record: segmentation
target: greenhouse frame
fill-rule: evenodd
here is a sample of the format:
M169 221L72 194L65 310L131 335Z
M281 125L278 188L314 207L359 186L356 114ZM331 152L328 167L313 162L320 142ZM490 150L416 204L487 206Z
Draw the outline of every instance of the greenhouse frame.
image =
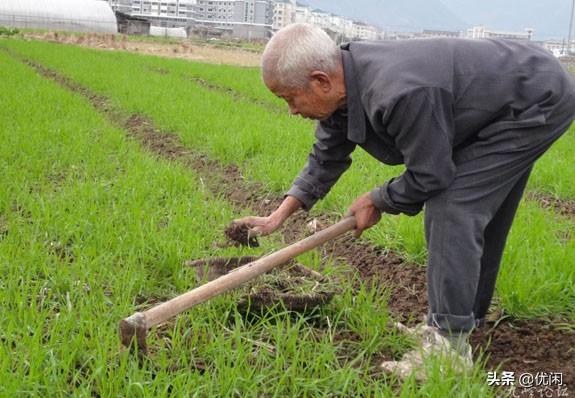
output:
M118 33L116 17L108 2L103 0L0 0L0 26L27 29L43 29L55 31Z

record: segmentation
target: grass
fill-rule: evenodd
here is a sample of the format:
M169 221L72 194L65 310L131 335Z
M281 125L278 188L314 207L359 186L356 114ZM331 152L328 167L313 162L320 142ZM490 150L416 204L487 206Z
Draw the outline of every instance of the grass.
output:
M213 249L212 242L219 239L224 225L237 215L225 201L209 195L192 171L146 154L120 130L109 125L81 96L70 93L0 51L0 140L0 185L0 267L1 273L0 396L103 396L107 397L230 396L441 396L457 394L483 397L493 394L484 382L485 374L479 366L469 378L434 373L430 382L418 387L413 380L402 385L372 375L373 363L383 353L397 358L410 347L410 341L390 328L385 292L364 286L357 290L351 289L352 280L330 305L311 315L298 316L279 308L254 319L244 319L236 309L232 295L222 296L198 307L168 324L151 330L148 342L153 349L152 357L141 361L120 348L117 333L117 322L137 309L147 308L157 301L193 288L194 272L181 265L184 259L239 253L237 249ZM311 253L300 260L308 266L318 268L318 257ZM278 243L268 240L260 251L268 251ZM339 272L333 264L324 264L331 275Z
M314 128L310 122L269 112L256 104L212 91L180 77L187 69L219 84L231 87L233 78L238 81L233 88L244 93L241 85L251 83L254 88L244 91L255 98L271 98L261 83L256 84L255 70L233 67L218 67L130 54L111 53L60 45L12 40L4 44L55 69L99 93L108 96L119 106L131 112L139 112L151 117L158 126L179 136L185 144L198 149L223 162L239 164L247 178L263 183L268 189L279 193L286 190L303 165L313 139L309 131ZM555 215L552 210L543 209L531 202L520 207L516 224L512 230L498 283L498 293L506 311L517 317L560 316L575 319L573 300L575 296L575 242L571 239L558 239L558 236L572 236L575 226L573 220ZM317 211L342 212L360 194L401 172L401 167L384 167L359 149L354 155L354 166L345 174L325 200L318 205ZM562 198L574 198L573 174L575 170L569 164L573 151L575 135L570 131L537 163L529 189L545 191ZM370 240L400 252L408 260L423 263L426 255L421 216L411 217L386 217L366 234ZM164 75L148 70L152 64L175 72ZM521 281L516 278L516 269L521 269ZM534 286L539 293L532 295ZM524 242L537 242L535 246ZM543 222L552 219L553 223Z

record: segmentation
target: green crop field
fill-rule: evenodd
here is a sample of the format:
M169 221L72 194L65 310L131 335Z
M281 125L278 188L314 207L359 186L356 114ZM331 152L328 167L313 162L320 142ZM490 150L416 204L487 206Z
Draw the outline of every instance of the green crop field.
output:
M150 354L142 360L119 345L118 320L196 287L195 271L183 265L186 260L213 256L267 254L285 245L277 234L263 240L260 249L217 248L223 229L232 219L251 214L247 203L243 208L209 189L206 177L185 164L151 154L86 97L39 73L25 61L47 68L104 98L119 113L145 116L156 128L175 135L184 146L224 165L236 165L248 183L255 183L275 198L282 195L302 168L313 140L313 123L287 115L287 107L264 88L257 69L212 65L11 38L0 39L0 268L0 301L2 305L0 339L0 396L101 396L105 397L224 396L380 396L487 397L498 393L486 384L486 368L480 359L473 373L463 378L453 372L439 374L440 363L431 363L431 378L421 385L412 379L404 383L378 375L377 365L381 358L399 358L414 342L389 327L388 290L351 275L344 261L320 256L319 251L302 256L301 262L338 279L342 290L328 305L311 314L293 314L280 306L251 320L236 309L237 294L232 293L213 299L150 331ZM537 199L542 197L571 203L575 198L575 132L567 133L537 164L512 229L497 286L496 307L511 319L538 319L575 333L575 218ZM385 167L357 149L353 166L311 214L342 215L355 198L401 172L401 167ZM363 236L372 244L390 249L408 263L426 264L422 217L386 217Z

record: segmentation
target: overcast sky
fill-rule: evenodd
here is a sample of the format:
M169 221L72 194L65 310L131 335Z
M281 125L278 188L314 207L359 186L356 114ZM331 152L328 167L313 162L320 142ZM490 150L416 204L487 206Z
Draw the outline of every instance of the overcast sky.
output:
M528 28L534 28L536 41L552 38L562 39L568 36L570 14L573 0L298 0L314 7L373 24L387 31L420 31L424 29L461 30L477 25L484 25L488 28L500 30L521 32Z
M541 39L566 37L569 29L569 18L574 0L453 0L440 0L446 6L467 23L474 25L483 24L498 29L521 30L528 27L533 27L537 38Z

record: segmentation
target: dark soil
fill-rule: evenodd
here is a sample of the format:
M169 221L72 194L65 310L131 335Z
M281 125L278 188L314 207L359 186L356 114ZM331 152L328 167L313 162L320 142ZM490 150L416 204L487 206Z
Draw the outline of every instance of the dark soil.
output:
M304 312L311 311L320 306L329 302L336 292L336 285L325 276L291 260L285 264L278 266L271 271L239 287L241 294L237 307L239 311L245 314L252 311L261 311L282 304L284 308L291 311ZM204 281L207 274L207 281L212 281L226 274L239 267L255 261L259 257L248 256L244 257L233 257L227 258L221 257L188 261L184 264L196 268L198 281Z
M328 303L333 297L336 292L320 292L307 295L284 292L279 292L273 288L268 290L261 290L251 294L239 301L237 305L239 311L244 313L254 311L261 311L276 306L281 302L286 310L302 313L312 311L319 307Z
M219 257L207 259L202 259L186 261L184 265L195 268L198 282L201 282L205 280L210 281L226 274L237 267L256 261L259 257L251 256L247 256L243 257Z
M246 102L248 102L266 109L268 111L276 113L287 113L288 109L265 101L252 98L247 96L232 89L218 85L214 83L208 81L200 77L194 76L183 76L183 78L190 80L197 84L210 90L219 92L232 97L232 98Z
M225 166L183 146L176 136L157 130L149 120L139 115L131 115L127 122L120 112L111 108L105 99L37 64L27 62L42 74L77 92L81 93L91 100L95 108L108 116L112 122L126 129L128 133L154 154L167 159L176 160L192 168L198 173L205 176L209 187L216 194L223 194L233 204L240 208L249 208L255 214L268 214L280 204L281 198L266 192L260 185L246 182L237 167L232 165ZM521 372L563 372L563 382L570 386L575 386L575 336L573 332L551 328L552 323L539 320L517 321L507 318L497 324L489 323L474 334L472 341L475 348L483 348L489 356L488 367L493 368L501 364L503 370ZM345 236L323 246L322 255L334 256L353 266L361 278L373 284L390 288L389 307L395 318L414 324L426 313L426 283L424 267L406 263L396 254L362 241L355 240L349 236ZM282 233L284 239L288 244L306 235L305 226L311 219L308 213L298 212L286 224ZM573 204L536 197L534 198L563 214L573 215ZM320 222L328 225L336 220L334 216L321 215Z
M224 230L224 232L227 238L239 245L243 246L254 247L259 247L259 243L256 236L251 234L249 226L245 224L241 224L233 222Z
M191 81L204 88L224 94L233 98L233 99L251 103L266 109L268 111L276 113L287 113L287 108L259 99L255 99L228 87L225 87L217 84L198 76L192 75L185 74L181 75L182 79ZM160 75L167 75L171 72L165 68L148 67L145 69Z
M536 201L543 207L551 210L561 215L571 217L575 217L575 200L563 200L546 193L538 192L529 192L526 196L530 199Z
M8 222L6 216L4 216L1 212L0 215L0 242L6 237L7 237L9 233Z
M539 372L548 373L558 372L563 374L563 381L572 392L575 385L575 330L568 331L554 328L551 323L540 320L506 320L499 323L489 322L482 328L477 330L472 336L472 343L476 350L476 355L483 349L488 356L487 367L493 369L500 365L500 371L513 371L517 380L521 373L530 373L534 375Z

